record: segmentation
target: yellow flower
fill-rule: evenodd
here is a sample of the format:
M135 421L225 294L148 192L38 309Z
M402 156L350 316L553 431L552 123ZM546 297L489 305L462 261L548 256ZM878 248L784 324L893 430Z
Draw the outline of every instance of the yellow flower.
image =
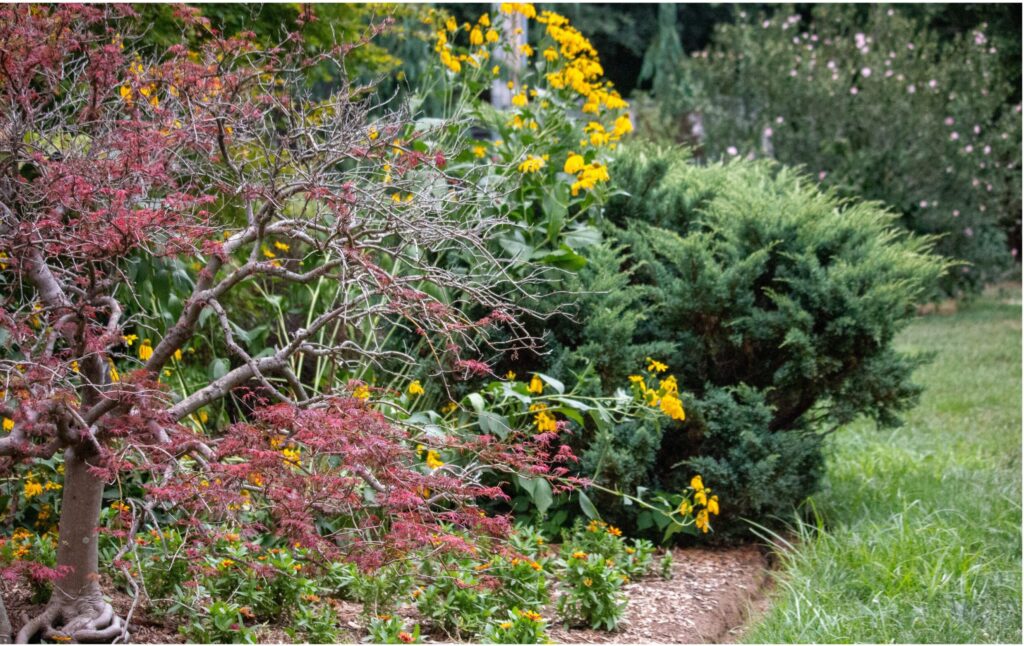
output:
M371 141L376 140L379 136L379 131L375 128L371 128L369 132L368 133L368 137Z
M530 620L536 622L540 622L544 620L541 615L533 611L524 611L520 613L522 617Z
M362 384L357 386L353 392L353 397L366 401L365 400L369 399L371 393L369 387Z
M678 508L678 512L682 515L689 515L692 510L692 505L687 499L683 499Z
M266 245L262 245L261 250L263 254L266 258L271 259L276 258L276 254L271 251Z
M675 394L669 393L663 396L660 403L660 407L661 411L674 420L683 421L686 419L685 413L681 401Z
M42 494L44 490L43 484L32 481L24 483L23 493L26 499L28 499Z
M491 25L490 21L489 16L486 12L479 17L478 22L481 26L488 27Z
M4 417L2 422L2 426L3 430L9 432L13 430L15 425L13 419Z
M499 75L500 71L500 67L499 65L495 65L492 69L492 74L495 76Z
M702 477L700 475L696 475L691 479L690 486L695 490L703 490L704 486L702 481Z
M458 405L455 401L451 401L440 409L443 414L448 414L458 409Z
M635 548L629 547L625 547L627 548L624 548L626 553L631 555L635 553L636 552Z
M527 159L522 162L518 167L519 172L525 174L534 173L540 171L540 169L544 167L546 163L543 158L531 154Z
M586 166L584 158L580 155L575 153L570 153L565 163L563 170L567 173L574 174L582 170Z
M632 132L634 128L629 116L630 115L624 114L617 118L614 123L612 137L614 139L618 139L623 135Z
M511 629L513 624L510 622L503 622L499 624L500 628L504 630L508 630Z
M118 372L112 360L110 360L109 364L111 381L116 383L120 381L120 377Z
M130 334L122 337L125 344L130 348L134 342L134 341L138 339L137 335Z
M511 102L513 106L520 107L524 107L528 105L528 98L526 92L520 92L512 97Z
M707 489L701 489L694 492L694 500L696 504L707 505Z
M588 577L585 577L582 582L585 587L591 587L593 583L592 579Z
M703 509L698 512L695 520L697 528L704 533L708 532L710 528L708 516L708 511L705 509Z
M458 24L454 17L448 17L445 23L446 29L450 32L454 32L458 30Z
M708 512L715 515L719 515L719 511L718 496L714 495L708 499L706 507Z
M678 393L678 385L675 376L670 375L659 382L659 388L666 393L671 393L673 394Z
M408 392L412 395L422 395L425 391L421 384L419 380L415 380L409 384L408 388Z
M285 462L294 465L299 465L301 453L299 449L295 448L286 448L281 451L281 454Z
M198 416L200 420L204 425L208 422L209 416L207 412L203 410L198 411Z
M445 464L440 458L437 452L430 450L427 452L426 461L427 466L431 469L437 469L441 467Z
M534 374L528 386L528 392L540 395L543 391L543 382L538 375Z
M485 34L485 39L487 43L493 43L497 42L500 38L498 32L492 29L488 29Z
M646 359L649 363L647 370L650 372L664 372L668 369L667 365L649 357Z
M486 148L481 145L477 145L472 148L473 154L478 158L482 158L486 156L487 152Z
M587 553L582 551L576 551L572 553L572 558L582 560L587 558Z
M290 248L288 244L278 241L274 241L274 247L279 250L284 252L288 252Z
M506 375L505 376L507 380L515 380L517 375L514 371L510 370L506 373Z
M543 55L547 61L552 62L558 59L558 52L553 47L549 47L544 50Z
M546 412L542 411L535 416L535 424L537 427L538 432L544 433L545 432L557 432L557 422L555 418Z
M622 535L622 531L618 528L614 526L610 526L607 531L610 535L614 536L619 537Z
M534 52L533 48L528 44L524 44L519 47L519 52L527 57L533 56Z
M230 567L234 565L234 561L230 559L224 558L226 559L221 560L219 564L219 569L225 570Z
M128 86L122 85L119 90L119 93L122 100L130 106L132 104L133 94L132 89Z
M581 170L577 177L577 181L572 185L571 190L573 196L577 196L581 189L586 190L592 190L599 182L608 182L610 178L606 167L598 162L594 162Z
M482 31L478 27L474 27L471 31L469 40L471 45L476 46L482 45L484 42L484 36Z
M153 350L150 339L144 339L140 345L138 349L138 353L139 359L143 361L147 361L151 358L153 353Z

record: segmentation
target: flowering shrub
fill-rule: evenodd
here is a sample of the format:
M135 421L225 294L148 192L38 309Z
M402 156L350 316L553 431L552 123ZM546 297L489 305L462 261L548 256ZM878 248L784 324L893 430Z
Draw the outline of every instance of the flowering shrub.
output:
M1019 251L1021 176L1021 107L1013 104L1012 73L1001 65L998 47L984 27L950 40L923 29L902 8L878 5L867 11L845 5L819 5L809 22L780 12L719 26L712 47L688 60L687 70L697 87L698 102L688 108L702 112L706 151L713 159L769 156L788 164L802 165L826 187L835 188L841 195L880 200L901 214L902 225L916 233L940 235L935 248L939 253L969 263L949 273L943 284L946 291L975 290L1004 270Z
M483 13L476 22L460 24L444 12L434 13L434 48L444 74L438 81L450 104L464 101L489 131L487 138L471 141L454 161L491 167L495 164L514 167L522 177L515 192L505 197L517 226L506 231L498 241L506 253L518 258L529 258L567 269L578 269L584 261L577 251L597 241L599 233L588 224L598 214L590 207L601 204L609 192L608 162L624 137L634 130L625 102L606 79L595 48L565 17L551 11L537 11L531 3L503 3L496 14ZM497 111L481 99L496 84L504 84L511 99L507 110ZM524 31L540 35L536 41L508 39Z
M914 313L915 303L934 286L947 265L929 252L930 242L894 229L894 218L870 203L844 203L815 187L812 180L765 162L736 162L700 167L678 150L632 147L611 168L621 193L608 202L607 242L588 253L589 264L579 273L580 311L602 314L552 327L554 375L590 373L593 394L615 391L639 363L652 355L676 374L686 420L665 420L662 427L626 421L576 438L583 471L596 482L591 492L605 519L633 532L647 531L660 537L670 528L669 518L638 505L622 505L620 496L606 495L599 486L657 501L657 491L677 509L696 472L705 479L690 491L688 513L701 511L694 492L707 484L721 497L721 517L714 530L723 537L746 531L739 517L765 522L786 515L818 485L822 433L863 415L890 426L917 395L909 376L922 359L893 351L892 338ZM662 374L634 377L638 393L658 387Z

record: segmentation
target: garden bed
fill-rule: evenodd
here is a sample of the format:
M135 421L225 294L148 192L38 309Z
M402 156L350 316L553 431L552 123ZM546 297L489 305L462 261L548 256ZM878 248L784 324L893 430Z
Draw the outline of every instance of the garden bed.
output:
M689 548L673 550L672 579L665 579L653 575L624 586L629 604L619 630L612 632L576 628L567 629L555 618L553 608L544 613L550 624L549 634L555 643L633 643L644 642L667 643L719 643L736 641L752 608L755 612L763 607L769 582L769 556L764 548L753 544L739 547L710 549ZM174 622L165 623L147 615L144 608L138 607L133 615L130 643L183 643L184 639L177 631ZM361 604L339 601L335 607L339 614L340 639L354 642L361 641L367 635L360 617ZM21 625L23 615L33 616L42 608L28 603L29 590L26 585L7 589L4 596L16 628ZM258 633L260 643L289 642L288 636L278 626L267 626ZM132 604L130 596L116 591L111 602L121 616L127 615ZM432 641L446 641L443 635L430 634L425 639ZM409 616L415 618L414 607Z

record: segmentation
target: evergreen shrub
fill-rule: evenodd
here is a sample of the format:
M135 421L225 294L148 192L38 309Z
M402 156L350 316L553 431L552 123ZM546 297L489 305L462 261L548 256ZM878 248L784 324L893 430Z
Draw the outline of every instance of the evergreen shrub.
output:
M635 494L637 489L678 491L698 472L721 497L721 517L715 530L731 536L747 527L738 517L764 522L785 515L818 486L824 435L863 414L884 425L898 424L898 414L914 403L918 391L909 378L924 358L896 352L891 345L896 332L915 314L915 303L935 285L949 264L931 251L934 240L905 232L895 224L895 216L874 203L843 200L800 174L768 161L740 161L703 167L692 164L685 151L634 145L624 151L612 168L619 193L608 203L604 244L589 252L589 262L578 275L576 288L583 292L578 317L552 331L551 370L557 374L589 374L593 390L614 391L650 356L664 362L678 376L688 419L663 426L664 432L634 424L583 435L583 465L599 484ZM614 522L644 531L655 520L636 506L623 506L611 496L602 501Z

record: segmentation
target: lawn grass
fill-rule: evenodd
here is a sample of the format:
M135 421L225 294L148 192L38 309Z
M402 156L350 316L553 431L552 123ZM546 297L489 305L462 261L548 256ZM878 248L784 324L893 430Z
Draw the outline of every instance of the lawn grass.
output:
M783 553L774 605L746 636L748 642L898 642L908 643L1021 642L1021 308L987 297L964 306L954 315L925 317L914 322L900 337L897 345L908 351L936 351L934 362L918 371L916 378L926 389L919 404L900 429L880 431L864 423L839 431L831 444L828 473L823 490L809 501L817 523L798 523L796 548Z

